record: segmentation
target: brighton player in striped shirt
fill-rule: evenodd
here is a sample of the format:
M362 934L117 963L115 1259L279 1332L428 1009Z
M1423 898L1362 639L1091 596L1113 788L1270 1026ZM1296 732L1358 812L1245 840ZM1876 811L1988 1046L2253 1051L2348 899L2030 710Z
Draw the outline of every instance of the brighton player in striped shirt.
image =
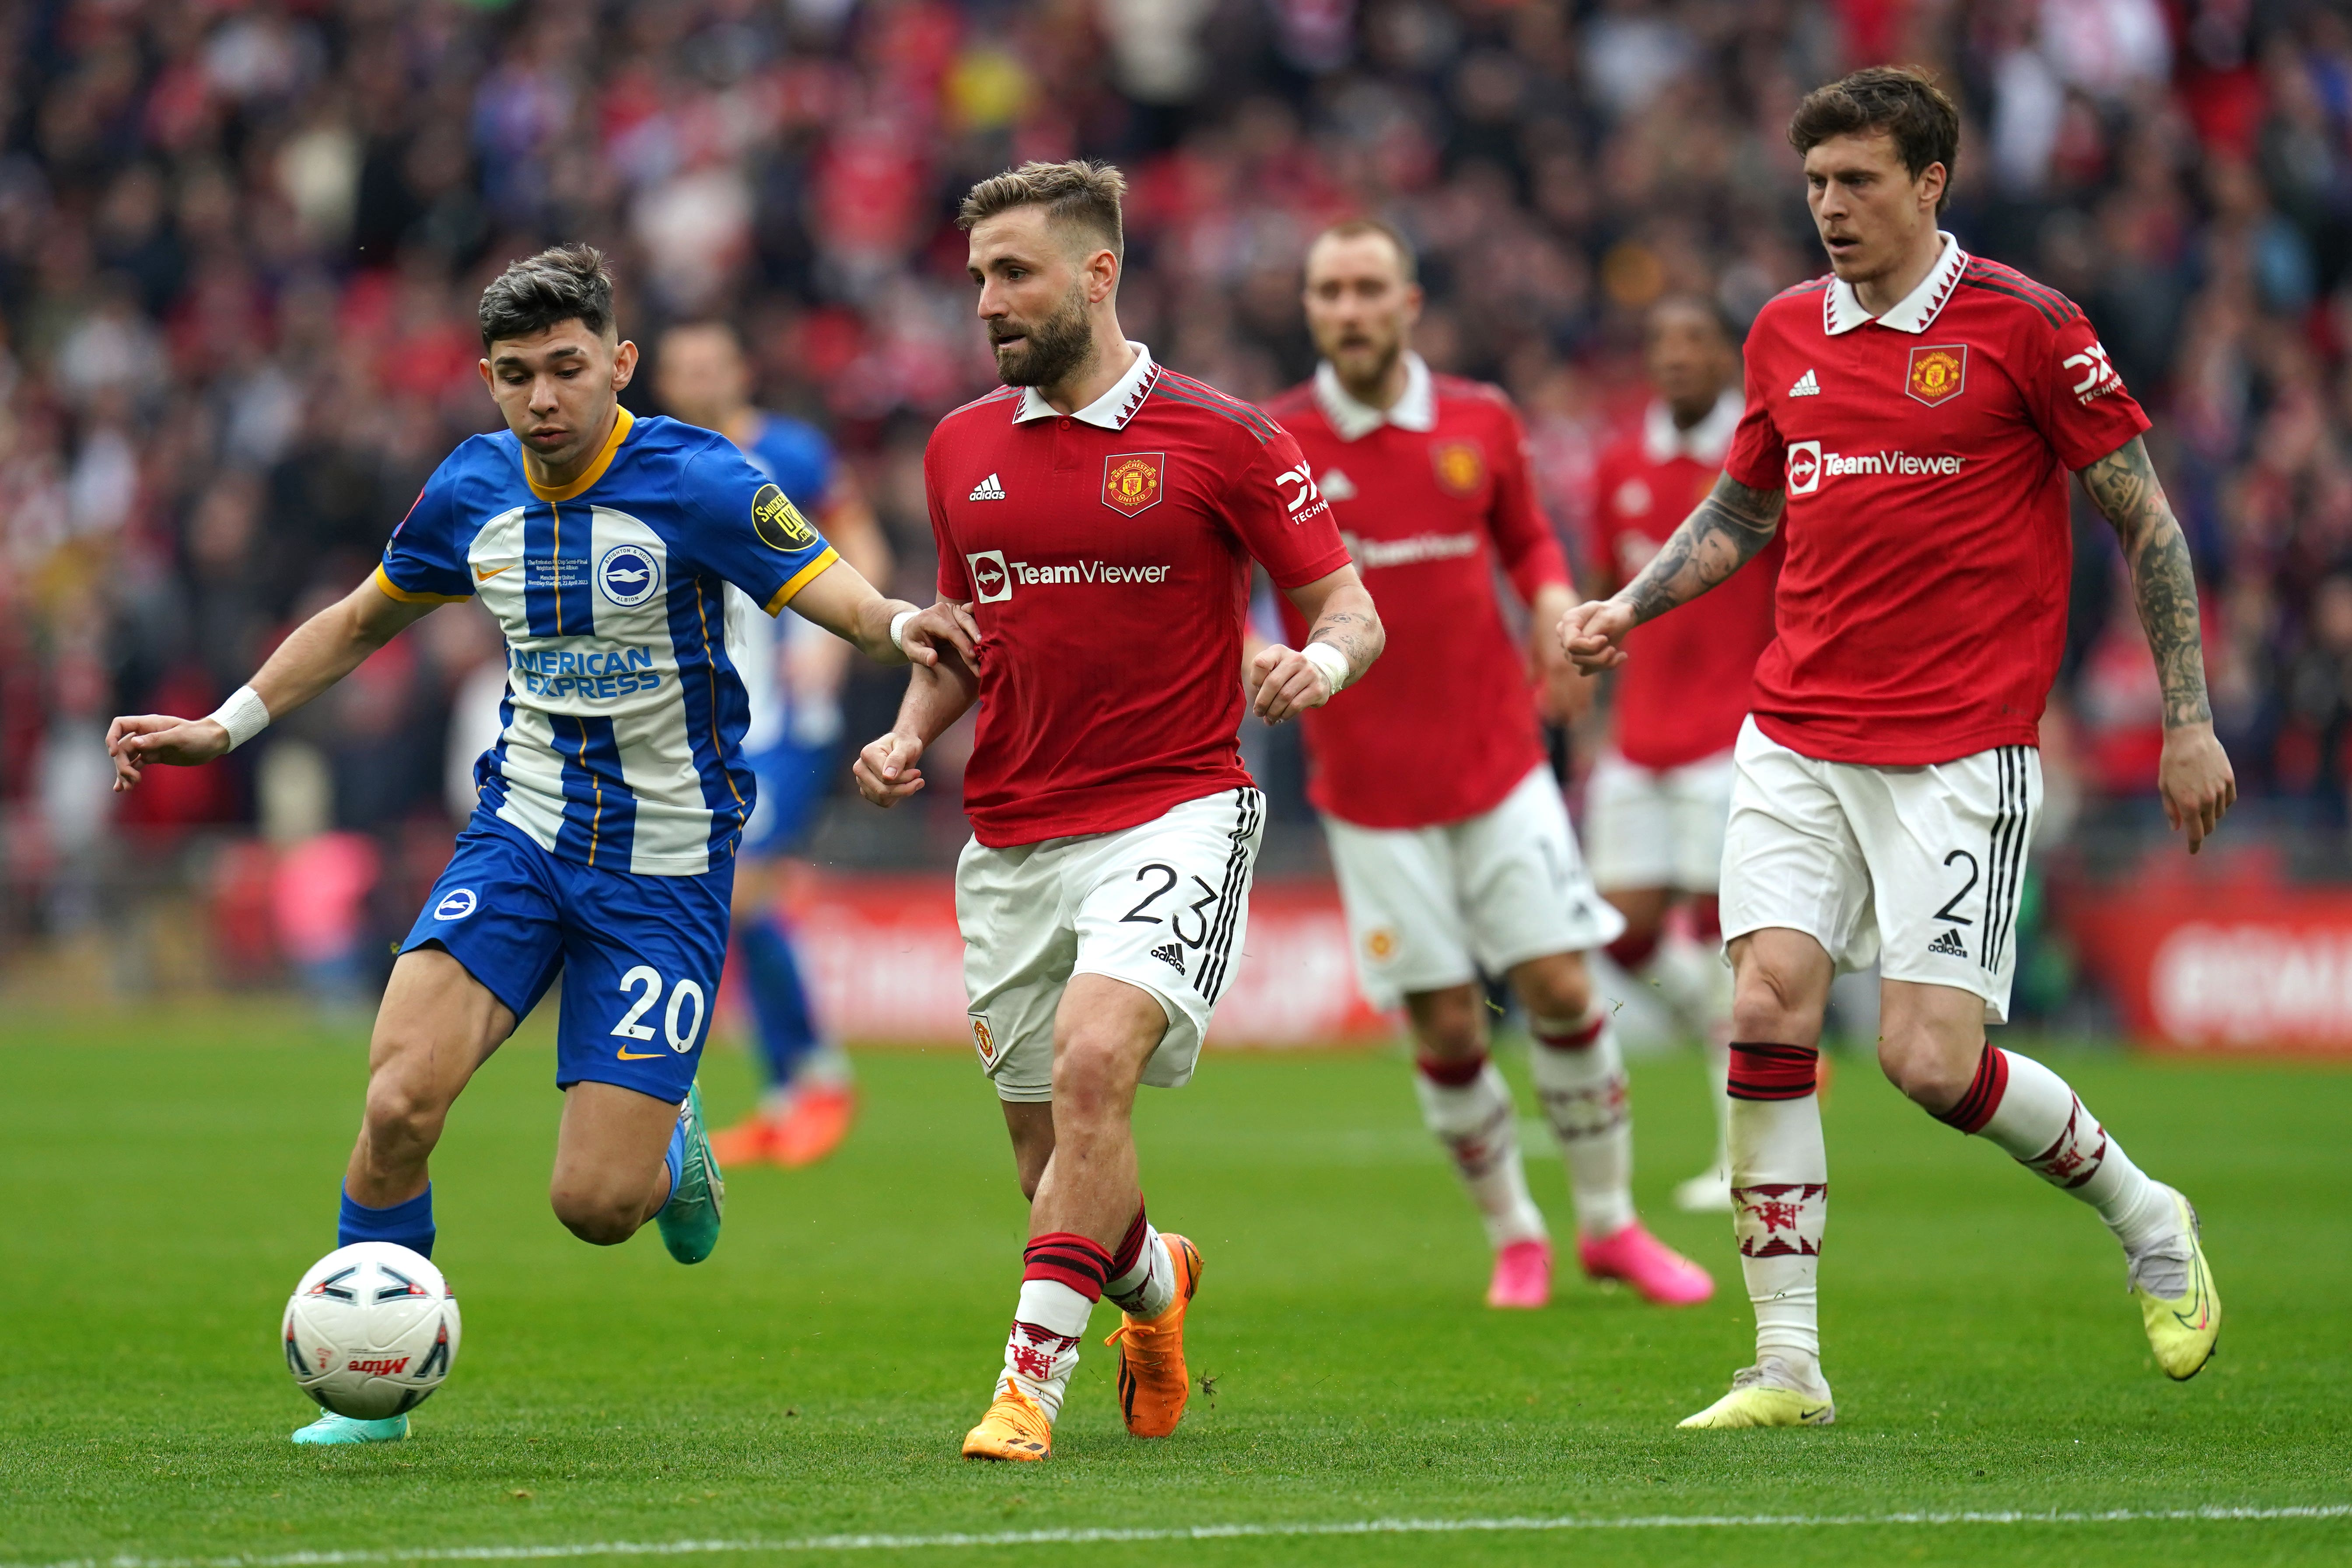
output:
M436 1237L428 1163L451 1106L474 1074L562 974L557 1081L565 1095L550 1198L558 1218L583 1241L617 1245L652 1217L674 1258L698 1263L717 1244L724 1188L701 1121L695 1076L726 951L734 849L757 794L739 745L747 718L743 686L728 652L726 589L732 584L771 616L788 606L887 664L932 661L939 615L881 597L723 437L661 417L635 419L617 404L638 356L614 331L611 279L598 251L571 245L510 265L481 296L481 374L509 428L465 441L431 478L368 581L292 632L248 684L208 718L119 717L109 729L118 791L136 787L148 765L209 763L325 691L403 629L440 605L478 595L503 626L509 675L499 740L476 764L480 803L395 962L373 1034L362 1125L343 1179L337 1243L391 1241L429 1255ZM329 1413L294 1436L303 1444L379 1443L406 1436L407 1416L360 1422Z
M1720 913L1735 973L1729 1142L1736 1234L1757 1322L1756 1362L1686 1427L1826 1425L1835 1414L1821 1363L1816 1279L1827 1214L1828 1166L1815 1090L1818 1037L1832 973L1882 963L1881 1066L1891 1081L1940 1121L1984 1140L2095 1210L2117 1240L2157 1365L2176 1380L2192 1376L2211 1355L2222 1316L2192 1208L2183 1195L2145 1173L2055 1072L1986 1041L1986 1024L2004 1022L2015 958L2012 929L2041 795L2036 726L2063 648L2068 584L2070 469L2119 535L2164 690L2165 734L2157 786L2193 853L2235 798L2234 778L2210 720L2191 558L2140 438L2148 425L2078 308L2012 269L1973 258L1936 226L1959 147L1956 108L1921 72L1873 67L1810 94L1790 125L1832 273L1768 302L1746 343L1746 410L1717 486L1627 587L1564 618L1562 647L1586 668L1616 668L1629 631L1723 583L1780 534L1787 538L1774 639L1757 666L1752 715L1738 739Z

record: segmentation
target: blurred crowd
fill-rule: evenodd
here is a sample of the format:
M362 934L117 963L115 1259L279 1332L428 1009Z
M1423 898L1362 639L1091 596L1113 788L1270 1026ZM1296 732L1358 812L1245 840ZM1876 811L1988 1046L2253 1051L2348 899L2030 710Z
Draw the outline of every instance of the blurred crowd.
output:
M467 609L436 615L227 767L155 776L134 796L110 796L99 737L114 711L207 712L299 617L357 584L434 464L493 415L478 378L474 298L500 265L557 238L586 237L614 256L627 333L650 348L673 320L735 322L760 368L765 401L831 431L893 535L904 596L928 598L931 555L918 463L932 419L992 382L950 214L970 182L1028 157L1108 156L1133 182L1122 319L1168 363L1244 397L1265 397L1312 369L1297 300L1302 247L1326 220L1376 212L1416 239L1432 300L1419 347L1439 367L1504 383L1524 410L1553 520L1578 551L1595 454L1639 405L1640 313L1666 291L1708 292L1743 321L1776 289L1822 270L1783 127L1801 92L1856 64L1892 59L1933 67L1966 113L1951 229L2075 297L2158 424L2150 444L2189 531L2207 592L2216 712L2247 791L2314 823L2342 824L2352 762L2352 24L2340 5L2233 0L0 0L0 792L9 934L107 922L142 882L201 872L223 941L382 919L398 925L448 842L453 698L499 652L495 632ZM2158 686L2109 542L2080 524L2073 638L2048 736L2058 796L2116 803L2147 794L2158 741ZM841 812L844 855L921 859L961 838L951 796L900 823ZM850 732L878 729L893 683L855 689ZM1276 784L1295 791L1295 760L1255 738ZM627 401L658 412L646 374Z

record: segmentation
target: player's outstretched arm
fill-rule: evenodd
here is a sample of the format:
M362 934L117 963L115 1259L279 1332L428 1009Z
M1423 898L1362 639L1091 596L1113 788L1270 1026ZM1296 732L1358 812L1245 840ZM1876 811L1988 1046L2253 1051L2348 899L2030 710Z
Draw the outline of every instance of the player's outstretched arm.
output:
M2189 853L2197 853L2237 796L2232 768L2213 730L2201 653L2201 629L2193 565L2182 530L2169 506L2140 437L2077 472L2086 491L2117 533L2133 582L2137 611L2160 675L2164 729L2158 783L2168 818L2175 829L2185 829Z
M335 684L402 630L435 608L438 602L398 601L383 592L373 575L341 601L319 612L293 631L270 656L250 682L213 715L194 721L163 715L119 716L111 721L107 743L116 769L115 791L135 788L147 764L196 765L216 759L269 722L307 703Z
M1371 598L1352 563L1297 588L1286 590L1286 595L1311 625L1307 645L1298 651L1271 642L1259 648L1248 661L1244 674L1255 713L1269 723L1279 723L1308 709L1321 706L1367 671L1384 647L1385 635Z
M835 561L789 601L789 608L848 642L881 664L936 665L942 648L951 648L968 663L977 665L978 626L963 606L942 603L926 609L882 595L847 561Z
M1580 668L1591 674L1622 665L1627 657L1621 644L1630 630L1719 585L1764 548L1777 533L1785 503L1783 491L1753 489L1724 475L1633 582L1609 599L1579 605L1559 623L1560 646Z
M934 650L934 660L916 663L893 729L863 748L852 769L860 794L871 803L887 809L921 791L925 782L918 764L926 747L973 706L980 689L975 666L952 640L944 640ZM977 637L968 606L944 600L924 613Z

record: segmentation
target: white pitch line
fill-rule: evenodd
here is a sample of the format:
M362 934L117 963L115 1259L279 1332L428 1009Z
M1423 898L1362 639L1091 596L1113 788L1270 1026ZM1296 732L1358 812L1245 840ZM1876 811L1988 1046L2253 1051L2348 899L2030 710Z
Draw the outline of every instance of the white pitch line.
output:
M1073 1528L983 1533L852 1534L777 1539L591 1542L377 1549L195 1557L147 1557L131 1554L64 1560L42 1564L0 1563L0 1568L338 1568L352 1564L547 1561L609 1557L909 1550L948 1550L1065 1544L1106 1544L1238 1539L1594 1531L1990 1525L2102 1525L2154 1522L2242 1522L2352 1519L2352 1504L2273 1507L2212 1507L2179 1510L1918 1511L1840 1515L1664 1515L1614 1517L1577 1516L1234 1523L1178 1528Z

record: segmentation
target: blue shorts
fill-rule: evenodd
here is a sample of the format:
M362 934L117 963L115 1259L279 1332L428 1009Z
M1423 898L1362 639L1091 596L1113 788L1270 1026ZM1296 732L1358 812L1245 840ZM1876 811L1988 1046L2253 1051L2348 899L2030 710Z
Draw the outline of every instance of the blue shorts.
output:
M583 1080L614 1084L672 1103L683 1100L694 1080L717 997L727 945L734 862L699 876L637 876L561 859L488 812L477 810L400 951L438 943L520 1019L528 1016L562 972L557 1083L561 1089Z
M813 746L785 739L744 757L758 784L754 807L738 853L763 858L789 854L805 838L831 790L841 746L835 742Z

